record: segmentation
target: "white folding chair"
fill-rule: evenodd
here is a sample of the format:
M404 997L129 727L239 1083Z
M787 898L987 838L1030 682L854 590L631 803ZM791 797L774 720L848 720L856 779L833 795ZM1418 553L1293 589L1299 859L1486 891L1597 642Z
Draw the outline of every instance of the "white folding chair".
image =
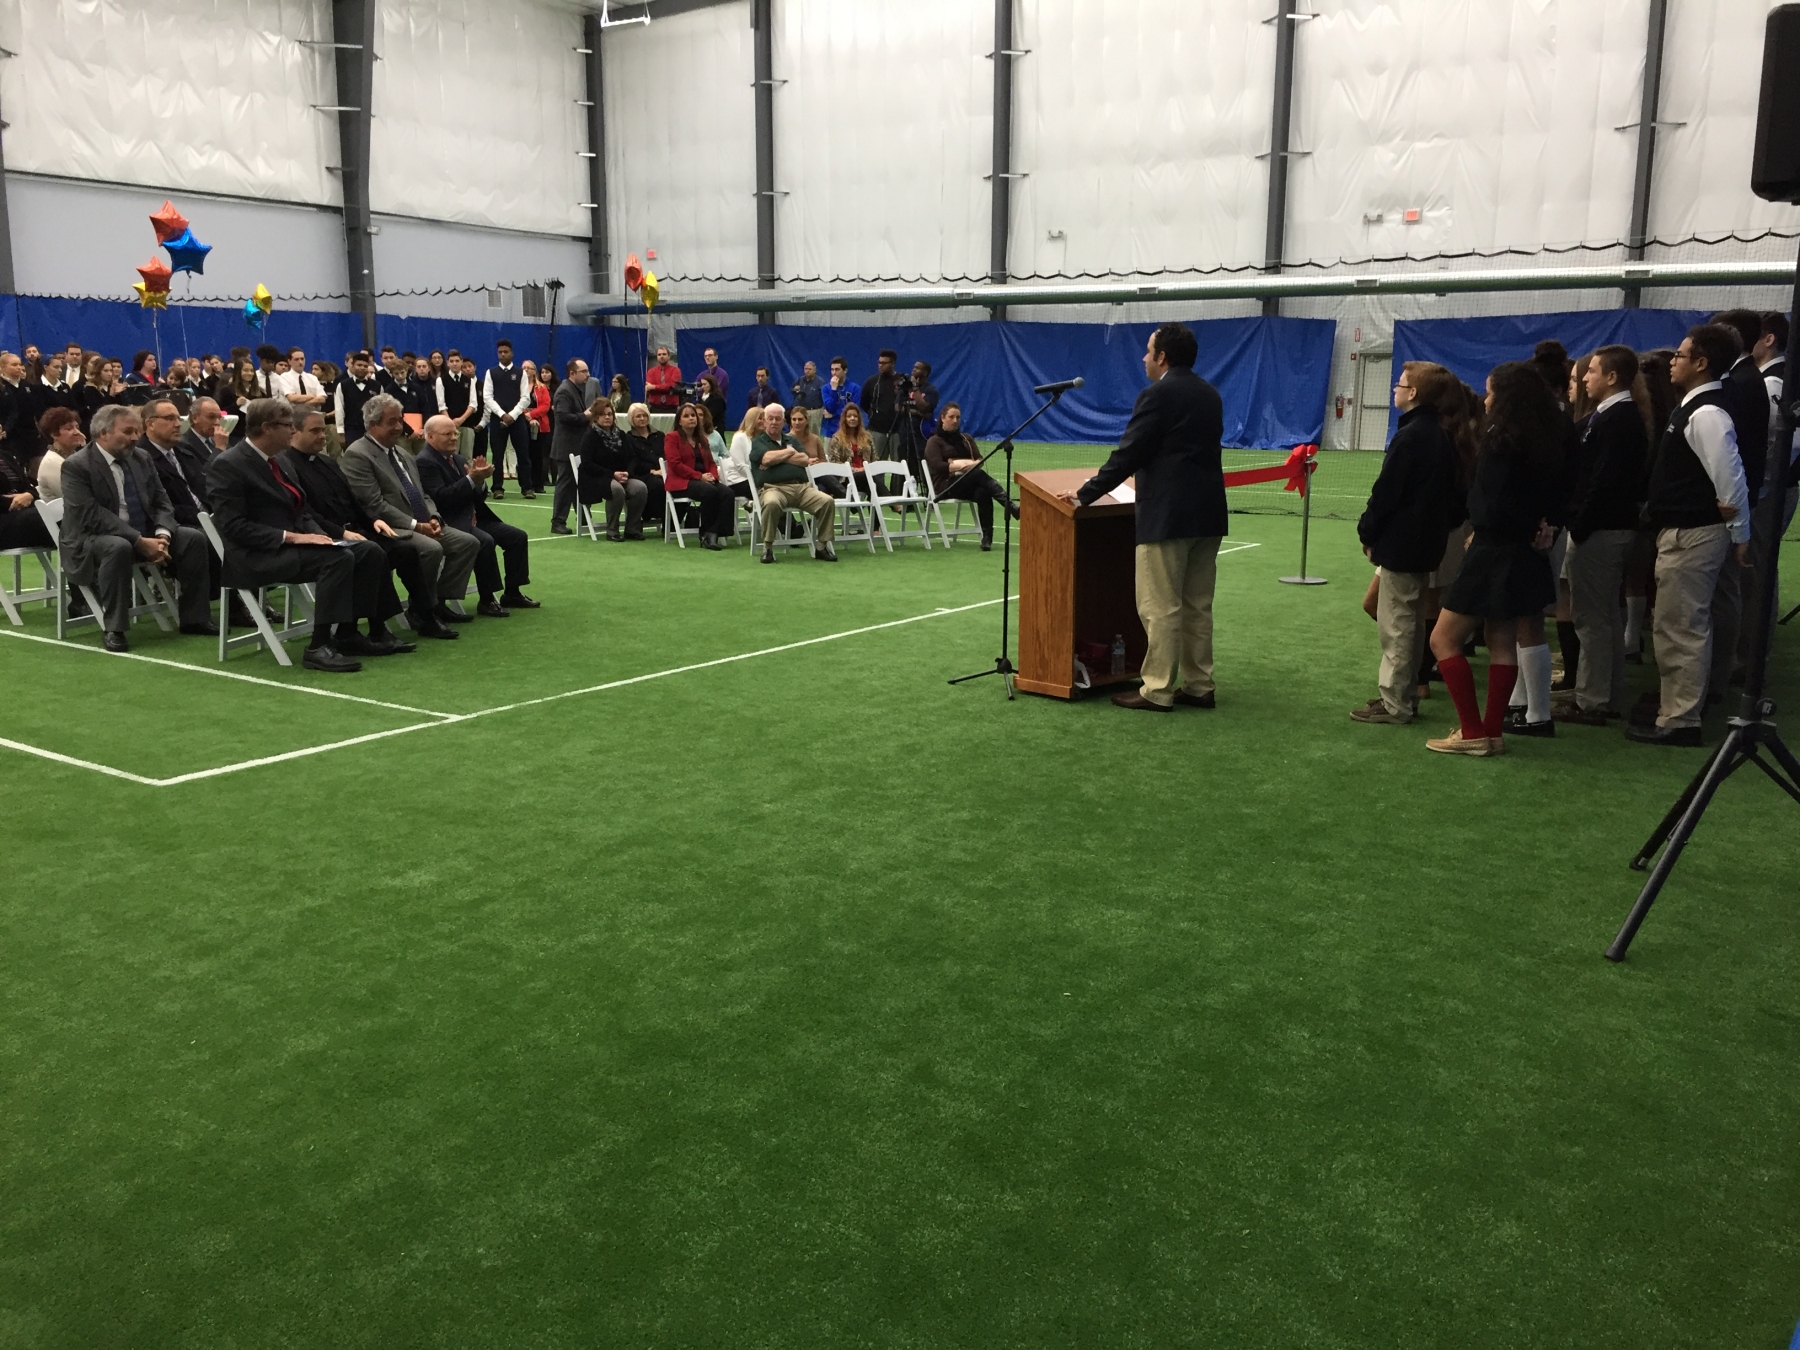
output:
M944 498L939 496L929 465L925 463L921 470L925 491L925 508L928 523L930 518L935 517L939 536L945 548L950 548L953 538L973 536L979 539L983 534L973 502L950 497L954 510L954 523L946 529L941 507ZM962 513L966 506L970 512L970 523L964 526Z
M869 485L869 500L883 541L891 554L895 539L920 538L928 552L932 546L925 510L928 501L919 494L909 466L904 461L866 461L864 465L865 478ZM900 512L899 528L890 527L887 517L888 507ZM899 486L894 490L883 490L883 479L898 480ZM917 513L917 525L908 529L906 522L908 512Z
M59 589L58 568L53 551L28 547L0 551L0 559L8 558L12 559L12 579L10 588L0 579L0 607L15 628L23 626L20 605L41 601L54 606ZM44 586L28 590L23 583L23 562L26 557L34 557L42 568L44 576Z
M860 495L852 468L847 464L825 462L808 466L808 479L815 488L834 497L839 520L836 536L840 542L866 541L871 554L875 553L874 537L869 508ZM841 482L843 489L842 493L834 493L821 480ZM854 528L851 523L853 514L858 523Z
M581 456L571 453L569 460L571 477L576 486L577 529L578 534L585 530L590 540L599 541L600 533L595 524L593 513L587 504L581 501L579 491Z
M219 631L219 660L224 663L230 651L245 647L265 646L280 665L289 667L293 664L284 647L286 641L311 637L314 630L315 591L309 583L293 583L279 587L284 592L282 628L278 630L268 620L265 606L268 587L254 589L235 588L235 593L252 619L254 631L235 637L230 635L230 593L221 596ZM199 516L199 525L222 564L225 556L222 539L210 514L202 511Z
M77 617L69 614L69 583L66 569L60 561L60 525L65 512L65 500L60 498L34 503L57 549L56 594L57 638L63 639L70 630L91 625L97 627L103 622L103 607L90 586L78 585L89 610L87 615ZM172 586L158 568L141 562L132 569L133 603L128 612L129 624L148 614L165 633L178 628L178 613Z
M666 541L672 536L680 548L685 549L685 538L687 533L698 534L698 526L684 526L682 519L684 507L698 510L685 495L679 496L667 489L667 458L658 458L664 484L664 514L661 537Z

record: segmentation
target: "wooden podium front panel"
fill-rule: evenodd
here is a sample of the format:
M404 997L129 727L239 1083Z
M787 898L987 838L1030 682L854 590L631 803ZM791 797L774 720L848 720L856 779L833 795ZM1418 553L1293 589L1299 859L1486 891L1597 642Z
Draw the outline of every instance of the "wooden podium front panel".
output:
M1110 648L1115 635L1124 635L1127 650L1126 673L1113 677L1107 667L1089 672L1096 687L1135 677L1145 652L1145 637L1135 606L1135 506L1104 497L1090 507L1078 508L1060 499L1058 493L1075 491L1093 475L1093 469L1036 471L1014 475L1020 486L1020 603L1018 689L1067 699L1075 693L1073 665L1077 643L1096 643Z

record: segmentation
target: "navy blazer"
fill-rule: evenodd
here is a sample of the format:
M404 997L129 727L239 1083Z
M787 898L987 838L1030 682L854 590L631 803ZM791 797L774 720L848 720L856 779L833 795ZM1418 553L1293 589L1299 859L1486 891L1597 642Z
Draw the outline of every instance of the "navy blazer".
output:
M1141 544L1184 538L1223 537L1227 532L1227 507L1222 466L1222 399L1215 388L1189 368L1171 367L1163 377L1140 392L1127 427L1112 457L1077 493L1082 504L1089 505L1129 477L1136 476L1136 541Z

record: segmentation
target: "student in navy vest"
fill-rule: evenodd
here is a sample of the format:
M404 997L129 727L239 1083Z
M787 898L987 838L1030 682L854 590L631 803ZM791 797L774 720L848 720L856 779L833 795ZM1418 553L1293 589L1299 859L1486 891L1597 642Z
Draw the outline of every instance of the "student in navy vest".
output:
M1750 524L1749 496L1728 399L1719 376L1729 371L1739 353L1740 341L1730 329L1709 323L1692 328L1670 362L1670 379L1683 398L1671 417L1650 468L1646 513L1658 540L1655 573L1657 592L1653 622L1655 656L1661 677L1660 707L1654 726L1630 726L1629 738L1646 743L1691 746L1702 745L1701 720L1713 667L1714 599L1728 554L1741 566L1747 565Z
M522 368L514 364L512 343L504 338L496 343L496 364L488 369L483 380L482 401L487 431L487 456L494 467L497 485L490 495L502 498L506 450L510 447L514 453L518 484L522 495L528 499L536 496L536 488L530 451L530 425L525 416L531 402L532 390L525 382Z

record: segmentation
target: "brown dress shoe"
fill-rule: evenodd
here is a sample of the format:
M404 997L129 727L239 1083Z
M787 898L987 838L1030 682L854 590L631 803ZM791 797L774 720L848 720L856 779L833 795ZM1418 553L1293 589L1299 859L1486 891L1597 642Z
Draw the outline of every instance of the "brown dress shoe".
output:
M1136 692L1114 694L1111 699L1114 705L1128 709L1154 711L1166 713L1173 710L1172 705L1165 705L1153 702Z
M1207 709L1214 709L1216 705L1216 691L1209 691L1200 695L1192 695L1183 690L1177 692L1174 697L1175 703L1183 706Z

